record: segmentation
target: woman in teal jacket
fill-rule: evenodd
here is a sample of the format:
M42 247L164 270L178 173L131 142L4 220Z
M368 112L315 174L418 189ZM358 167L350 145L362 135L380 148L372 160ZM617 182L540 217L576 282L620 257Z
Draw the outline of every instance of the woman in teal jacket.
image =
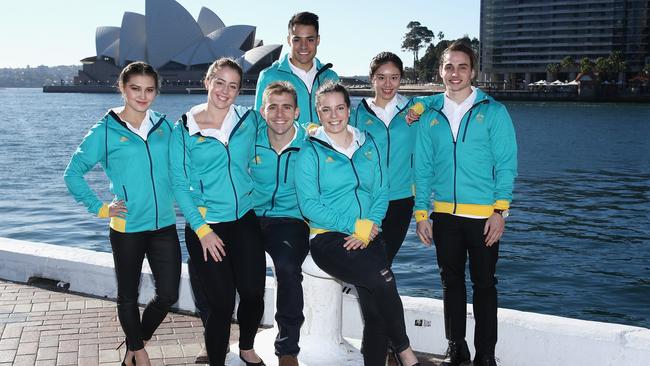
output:
M187 223L185 230L185 240L192 264L195 268L210 309L206 323L205 342L211 364L224 365L230 333L230 323L235 301L235 291L239 292L240 300L237 313L240 329L239 347L241 359L248 365L264 365L253 349L253 342L263 314L266 264L260 229L251 198L252 182L248 169L248 165L253 156L255 137L260 123L264 123L257 112L233 104L240 90L242 75L242 68L231 59L223 58L214 62L208 70L205 80L205 86L208 91L207 103L195 106L178 121L174 127L170 150L171 171L174 194Z
M417 125L407 122L408 110L419 108L420 114L424 107L422 103L416 98L407 98L397 93L403 74L403 63L397 55L389 52L381 52L372 59L370 66L370 78L374 91L374 96L362 99L356 109L353 120L356 127L363 131L369 132L376 140L382 152L382 159L386 162L389 191L389 205L384 219L382 223L382 236L386 244L386 249L388 260L391 265L404 240L411 220L414 203L415 188L414 183L414 149L416 138Z
M114 259L118 290L117 306L119 319L126 336L127 351L122 365L150 365L143 343L150 339L172 305L177 301L181 264L181 256L178 236L176 231L173 195L169 178L168 150L172 127L171 123L162 115L149 109L158 91L158 75L151 66L142 62L135 62L126 66L120 74L118 84L125 102L124 106L111 109L87 134L74 154L64 173L66 185L74 198L85 205L90 213L102 218L110 218L110 240ZM110 187L115 199L109 204L103 203L82 176L99 163L110 180ZM146 307L141 320L138 305L138 290L143 262L145 254L154 276L156 295Z
M310 247L312 258L319 267L332 276L356 286L364 319L363 352L365 365L383 365L386 359L387 341L390 340L403 363L408 366L418 364L409 344L405 329L402 303L397 292L395 281L386 257L385 246L379 227L384 217L388 204L388 183L381 152L373 136L348 125L350 114L350 100L346 89L339 84L329 83L318 89L316 103L321 124L301 149L297 162L296 187L301 210L310 222Z

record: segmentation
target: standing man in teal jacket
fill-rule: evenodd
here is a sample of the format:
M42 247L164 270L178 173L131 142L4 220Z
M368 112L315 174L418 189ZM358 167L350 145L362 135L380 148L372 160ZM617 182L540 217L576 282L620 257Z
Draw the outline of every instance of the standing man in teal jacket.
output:
M300 111L297 107L297 97L295 89L287 82L272 82L263 91L261 113L267 123L260 125L255 142L254 155L249 167L253 181L253 190L252 194L255 211L259 219L265 249L273 260L277 282L275 319L279 330L275 343L275 352L279 359L278 366L298 366L300 328L304 321L303 308L302 274L301 266L309 251L309 228L303 218L299 208L294 180L296 159L305 138L305 130L294 122Z
M499 240L503 233L517 173L517 150L515 133L511 119L505 107L480 90L471 86L476 70L476 59L472 48L456 41L443 52L439 71L446 88L445 93L432 96L428 104L430 109L421 116L416 140L415 171L416 196L415 213L418 235L425 245L435 244L443 291L445 330L448 341L448 349L442 365L459 365L469 363L471 356L465 340L466 326L466 307L465 266L469 254L471 280L473 284L473 303L476 326L474 336L476 354L473 363L477 366L495 366L495 348L497 340L497 298L495 270L498 257ZM427 217L432 191L434 201L432 214L433 226Z
M335 82L339 80L338 75L331 69L332 63L323 64L316 58L317 48L320 41L318 15L308 12L301 12L293 15L288 24L288 35L287 40L290 47L290 54L287 54L260 73L256 89L256 97L255 110L262 110L262 95L267 86L274 81L287 81L293 86L297 93L299 113L298 122L302 125L319 122L315 107L315 98L316 90L328 80Z

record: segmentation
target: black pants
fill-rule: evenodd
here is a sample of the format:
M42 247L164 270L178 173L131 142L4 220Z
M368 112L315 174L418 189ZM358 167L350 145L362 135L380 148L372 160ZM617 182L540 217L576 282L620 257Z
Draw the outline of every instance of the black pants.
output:
M255 335L260 324L264 309L264 297L266 264L259 226L255 213L251 210L238 220L209 225L212 229L224 242L226 255L221 262L215 262L208 254L208 260L204 261L201 243L195 233L188 225L185 229L186 245L193 264L200 279L200 283L209 305L209 310L205 330L205 343L211 365L224 365L230 334L230 324L235 302L235 290L239 293L240 300L237 313L240 331L239 344L240 349L252 349Z
M192 262L191 257L188 257L187 261L189 278L193 295L194 303L201 321L204 328L206 327L207 319L209 312L209 304L200 281L201 281L196 269Z
M477 355L494 355L495 346L497 341L497 294L496 287L497 281L495 274L499 246L498 242L489 247L485 246L485 238L483 234L486 219L476 219L460 217L448 214L433 213L432 217L433 221L433 237L436 248L437 259L442 281L444 308L445 330L447 339L456 341L464 339L466 334L466 306L467 300L465 280L465 265L469 253L469 263L470 275L473 286L473 305L475 320L475 329L474 342Z
M138 350L144 348L144 341L149 340L157 328L166 316L170 308L178 299L178 295L181 267L181 254L179 241L175 224L158 230L130 233L122 233L111 229L109 234L115 266L118 290L117 306L120 323L127 338L127 347L131 350ZM155 283L155 297L146 305L141 320L138 304L139 288L142 266L145 254L151 268Z
M343 246L347 235L339 232L327 232L316 236L311 241L311 254L314 261L320 268L330 275L340 280L353 284L357 289L361 309L364 319L364 326L362 343L364 362L366 366L384 365L389 339L397 352L403 351L409 347L409 340L406 334L402 302L397 292L396 282L387 262L384 244L380 234L366 249L348 251Z
M279 332L275 342L275 355L297 355L300 350L299 346L300 328L304 321L303 309L304 305L302 283L303 276L301 267L304 260L309 251L309 226L302 220L287 218L260 218L260 225L262 230L265 249L273 259L277 284L276 293L276 310L275 319L278 325Z
M401 199L389 201L389 205L384 219L382 223L382 235L386 245L386 252L389 264L391 267L395 257L402 245L408 230L413 212L414 202L414 197L410 197Z

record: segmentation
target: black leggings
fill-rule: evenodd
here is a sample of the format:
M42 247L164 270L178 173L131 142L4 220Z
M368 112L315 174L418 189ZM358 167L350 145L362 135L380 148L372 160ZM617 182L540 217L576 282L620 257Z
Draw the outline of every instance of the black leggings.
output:
M389 338L396 352L401 352L409 348L409 340L406 334L403 308L401 300L397 292L396 282L387 262L384 243L380 234L367 248L349 251L343 247L347 235L339 232L327 232L316 236L311 241L311 254L314 261L323 271L340 280L353 284L357 288L361 310L364 317L364 326L362 343L364 362L365 366L384 365Z
M199 278L200 283L209 305L209 313L206 320L205 333L205 343L211 365L224 365L230 334L230 325L235 302L235 290L239 293L240 299L237 314L240 329L239 348L245 350L253 348L254 339L263 315L266 264L260 229L255 213L251 210L238 220L209 225L224 243L226 255L221 262L215 262L208 254L208 261L204 260L202 246L196 234L189 226L185 226L185 238L188 251Z
M144 341L149 340L157 328L166 316L170 308L178 299L178 295L181 267L181 254L179 241L175 224L158 230L130 233L122 233L111 229L109 234L113 255L118 289L117 300L118 316L123 330L126 336L128 349L134 351L144 348ZM139 288L142 266L145 254L153 274L155 283L155 295L145 308L141 320L138 306Z
M405 198L389 201L389 205L384 219L381 226L382 230L382 236L386 244L386 250L389 266L392 266L393 261L402 245L408 230L411 220L414 204L414 197Z

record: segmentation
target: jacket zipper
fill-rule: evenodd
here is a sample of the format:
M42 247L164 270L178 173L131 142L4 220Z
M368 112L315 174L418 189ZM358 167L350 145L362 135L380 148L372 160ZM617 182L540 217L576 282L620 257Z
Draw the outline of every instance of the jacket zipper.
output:
M320 86L320 80L318 79L320 75L325 71L329 69L333 66L331 63L327 63L320 68L315 75L314 79L312 83L312 87L311 92L307 87L306 83L299 77L292 72L290 72L283 70L279 70L284 72L289 73L297 77L305 88L309 95L309 104L310 122L314 122L313 113L313 99L314 85L317 80Z
M122 186L123 188L124 198L125 202L128 202L128 197L126 189L124 185Z
M486 103L490 102L489 101L490 100L486 99L474 104L465 114L470 113L466 121L462 141L464 144L466 136L469 123L470 123L471 117L473 113L474 108L475 108L480 105Z
M150 175L152 186L152 190L154 198L155 216L155 226L157 230L159 227L159 214L157 196L154 176L153 173L153 162L148 141L144 139L139 135L135 134L137 136L144 142L146 149L150 167ZM154 126L148 131L147 137L151 136L154 131L160 127L165 116L162 116ZM130 131L126 125L115 113L111 111L114 115L114 118L125 128ZM126 191L124 187L125 195L126 197Z

